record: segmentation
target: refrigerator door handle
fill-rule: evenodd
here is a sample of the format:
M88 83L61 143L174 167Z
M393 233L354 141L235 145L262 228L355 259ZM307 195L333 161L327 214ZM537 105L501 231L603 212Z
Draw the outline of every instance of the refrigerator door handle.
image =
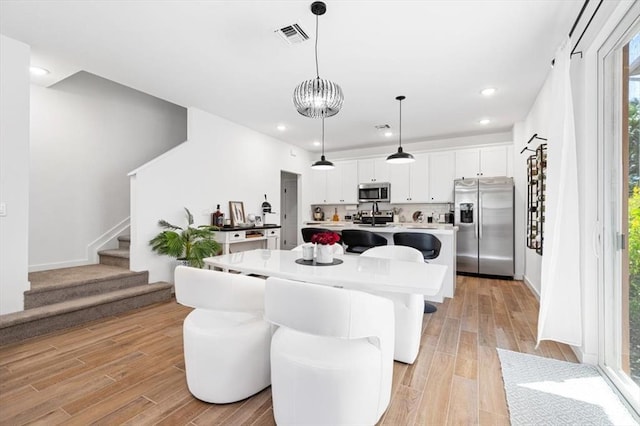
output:
M474 206L473 218L474 222L474 227L475 239L478 239L478 216L479 218L478 207L476 206Z
M477 223L478 233L478 238L482 240L482 197L479 193L478 200L478 219Z

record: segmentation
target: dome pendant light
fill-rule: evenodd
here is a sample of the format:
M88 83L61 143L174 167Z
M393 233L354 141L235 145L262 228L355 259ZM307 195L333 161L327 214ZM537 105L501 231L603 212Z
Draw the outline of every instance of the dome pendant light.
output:
M415 158L409 153L404 152L401 145L402 119L402 108L401 104L405 97L406 96L397 96L395 99L399 101L400 106L399 133L399 146L397 152L392 154L387 157L386 162L393 164L402 164L414 162Z
M311 118L330 117L338 113L342 106L344 97L340 86L328 80L319 78L318 63L318 16L323 15L326 11L326 6L324 2L316 1L311 4L311 11L316 17L315 57L316 69L316 78L304 81L295 88L293 96L293 103L297 110L300 114Z
M335 167L333 163L327 160L326 159L324 153L324 117L322 117L322 151L321 160L317 161L312 164L311 168L315 170L330 170L334 168Z

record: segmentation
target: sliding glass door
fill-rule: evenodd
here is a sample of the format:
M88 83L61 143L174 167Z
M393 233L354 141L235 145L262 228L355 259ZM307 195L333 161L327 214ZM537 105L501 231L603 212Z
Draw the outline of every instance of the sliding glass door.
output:
M602 148L603 170L601 177L601 206L604 249L602 259L603 274L601 280L600 308L602 323L600 333L600 366L630 403L639 412L640 386L640 25L636 16L628 15L601 51L600 57L601 77L601 106L600 121L602 130L600 143Z

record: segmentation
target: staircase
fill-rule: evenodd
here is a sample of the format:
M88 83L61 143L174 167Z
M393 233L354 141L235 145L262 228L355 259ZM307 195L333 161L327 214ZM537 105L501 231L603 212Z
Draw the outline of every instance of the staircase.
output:
M16 342L57 330L68 328L104 317L111 316L152 304L171 300L172 284L164 282L148 284L148 272L134 272L129 270L129 236L118 237L119 249L99 251L100 264L90 265L29 273L31 289L24 293L24 311L0 316L0 345Z

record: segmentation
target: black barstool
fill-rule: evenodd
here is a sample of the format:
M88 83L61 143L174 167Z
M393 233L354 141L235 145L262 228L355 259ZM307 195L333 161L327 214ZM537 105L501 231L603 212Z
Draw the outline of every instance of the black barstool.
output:
M387 245L387 241L386 238L379 234L374 233L374 232L358 230L342 230L342 240L347 247L346 252L361 254L368 249L373 247Z
M431 234L412 232L401 232L394 234L394 244L397 245L413 247L421 252L426 263L427 262L438 257L441 249L441 242L438 238ZM432 304L425 301L424 305L424 313L433 313L438 309Z

